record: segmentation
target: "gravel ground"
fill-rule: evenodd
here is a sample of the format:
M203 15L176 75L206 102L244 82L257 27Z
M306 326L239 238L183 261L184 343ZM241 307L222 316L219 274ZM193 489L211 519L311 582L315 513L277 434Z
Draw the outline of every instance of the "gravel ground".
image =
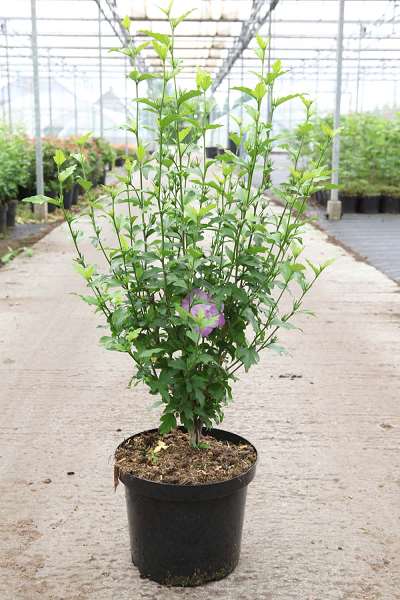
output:
M169 589L140 578L130 561L123 488L113 491L111 458L116 445L129 434L156 425L157 415L142 388L126 389L132 366L126 356L100 349L98 319L71 291L82 291L81 284L71 265L72 250L62 225L36 244L33 258L21 257L0 271L0 407L1 413L0 540L0 600L208 600L400 600L400 461L399 457L400 419L398 375L400 360L400 288L377 270L355 259L327 241L324 232L308 229L309 256L315 259L338 258L310 295L307 307L317 312L317 319L303 317L299 322L306 332L286 332L283 342L291 353L283 358L267 352L258 366L235 386L235 404L227 409L224 427L246 436L259 448L260 462L255 481L250 485L241 560L236 572L224 580L196 589Z

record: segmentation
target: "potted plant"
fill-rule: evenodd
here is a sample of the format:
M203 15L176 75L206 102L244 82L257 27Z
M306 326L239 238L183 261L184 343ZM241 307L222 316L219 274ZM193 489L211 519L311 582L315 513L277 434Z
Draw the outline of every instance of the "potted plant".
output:
M374 186L373 184L369 184L366 188L364 193L360 198L358 208L360 213L367 214L376 214L380 212L381 194L378 186Z
M396 214L400 212L400 189L390 185L383 185L381 188L381 212L385 213L389 213Z
M102 314L110 331L100 341L107 350L127 353L135 364L132 381L144 383L160 408L159 428L136 433L118 445L115 456L115 480L125 484L131 542L131 556L141 575L169 585L190 586L225 577L236 567L239 557L246 488L255 475L257 451L244 437L214 427L222 422L226 405L232 398L232 385L241 369L247 371L258 362L261 350L283 352L277 341L280 328L294 328L292 318L303 309L303 299L328 263L317 265L301 258L306 205L309 195L322 188L329 174L322 161L333 131L324 139L318 161L306 169L299 166L300 152L289 148L293 166L289 180L276 190L284 204L281 214L271 208L262 188L253 186L255 172L261 170L265 181L271 174L272 127L263 118L268 90L272 95L271 120L280 105L296 97L304 105L307 122L312 115L312 103L301 95L280 98L274 95L275 81L284 74L280 61L274 63L270 72L266 70L266 41L257 35L257 54L262 64L254 88L240 88L249 97L249 121L238 125L237 136L245 140L242 158L228 152L209 161L206 156L206 134L213 125L208 121L207 101L212 81L208 72L198 69L194 88L182 91L175 80L179 71L174 58L174 33L182 18L175 18L166 10L173 35L147 32L148 43L120 50L134 63L142 49L151 44L162 62L161 94L150 100L142 90L145 80L156 76L133 69L129 77L137 83L137 117L132 129L136 139L136 157L127 161L119 188L105 188L109 195L97 200L86 175L88 163L82 150L73 155L78 165L65 167L67 157L59 150L55 155L61 192L55 202L62 208L63 183L80 168L83 174L81 183L87 191L89 217L96 246L106 266L101 268L88 261L82 249L77 216L63 209L76 252L76 268L86 282L89 293L82 298ZM144 110L154 114L154 138L146 143L156 151L150 154L143 140L141 117ZM105 221L113 232L113 242L106 241ZM87 135L77 141L81 149L88 143ZM27 198L27 202L45 202L45 197ZM186 123L187 132L180 128L181 121Z

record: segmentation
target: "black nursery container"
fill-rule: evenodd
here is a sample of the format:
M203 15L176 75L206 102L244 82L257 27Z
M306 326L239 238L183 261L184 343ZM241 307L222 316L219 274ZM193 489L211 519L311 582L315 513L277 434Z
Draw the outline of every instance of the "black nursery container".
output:
M238 155L238 148L234 141L230 139L228 141L228 150L230 150L233 154Z
M206 153L206 157L211 159L215 158L218 154L218 147L206 147L205 149Z
M69 190L65 190L63 196L63 200L64 208L66 209L70 209L72 205L73 194L73 190L72 188Z
M74 184L72 190L72 203L73 205L77 205L79 200L80 187L79 184Z
M359 204L359 197L355 195L340 193L339 198L342 203L342 213L353 213L357 212Z
M360 198L359 207L359 212L365 214L375 214L379 213L380 209L381 196L377 194L372 195L365 195Z
M400 212L400 197L388 194L384 194L381 199L381 213L387 213L396 214Z
M17 200L12 200L8 202L7 210L6 223L7 227L11 228L15 226L16 222L17 202Z
M125 486L132 560L139 570L141 576L166 585L179 586L194 586L223 578L234 570L239 561L242 529L247 487L254 477L256 468L256 462L248 471L230 480L210 484L190 485L179 485L156 482L138 478L132 474L120 474L120 479ZM215 429L208 433L220 440L225 440L238 444L249 443L243 437L221 430Z
M8 207L7 209L7 204L1 204L0 202L0 234L4 234L6 232L7 222L7 213Z

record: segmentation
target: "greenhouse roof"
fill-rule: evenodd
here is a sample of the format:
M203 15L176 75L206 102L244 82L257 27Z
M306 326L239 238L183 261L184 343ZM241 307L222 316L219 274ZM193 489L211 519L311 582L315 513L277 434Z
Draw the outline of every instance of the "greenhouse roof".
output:
M280 59L288 73L282 80L280 92L289 94L299 90L317 98L321 111L332 110L334 102L337 58L336 54L339 0L189 0L175 0L172 11L175 16L192 10L175 32L175 56L183 61L179 85L190 87L198 67L208 70L214 78L213 91L225 95L228 81L231 86L253 81L257 58L254 53L256 32L271 39L269 61ZM36 0L37 25L38 66L41 89L48 80L50 97L52 81L68 88L74 97L87 98L92 105L109 89L126 105L131 94L125 77L131 67L127 57L109 50L128 43L139 44L145 39L144 29L169 34L169 23L158 5L167 6L167 0ZM400 0L345 0L343 54L343 110L370 110L397 106L397 83L400 67ZM32 40L31 0L15 0L9 3L2 1L0 11L0 106L5 116L4 105L8 103L10 114L16 81L32 76ZM139 68L157 73L161 67L160 60L150 44L144 51ZM122 25L122 20L127 14L131 20L130 34ZM15 117L26 123L31 121L27 112ZM54 98L42 99L42 103L54 103ZM86 122L96 118L86 115Z
M338 8L338 0L274 0L270 3L263 0L176 0L173 9L176 14L192 10L186 21L179 26L176 35L176 56L185 60L181 77L192 77L198 65L212 72L219 84L228 73L235 80L245 77L254 64L254 35L257 30L267 37L271 31L271 60L278 58L296 74L305 73L310 78L328 78L334 73ZM142 29L151 29L164 33L169 32L169 26L157 0L37 0L39 62L42 68L67 73L76 68L85 73L97 72L101 61L104 71L122 72L126 63L125 58L108 51L125 39L120 19L127 14L132 20L131 36L134 43L140 43L143 39ZM379 74L384 77L400 66L400 9L399 2L392 0L346 0L345 7L344 51L344 72L354 77L359 66L366 76ZM0 63L3 77L7 62L13 72L31 68L31 44L30 0L16 0L12 3L2 3L0 14L1 33L0 42ZM159 59L151 49L145 49L144 57L147 70L157 70L160 66Z

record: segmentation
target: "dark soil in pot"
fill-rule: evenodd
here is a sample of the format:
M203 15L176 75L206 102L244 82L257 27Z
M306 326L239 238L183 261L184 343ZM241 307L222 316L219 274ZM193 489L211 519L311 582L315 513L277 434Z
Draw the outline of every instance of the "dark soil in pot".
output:
M400 197L393 196L389 195L384 195L381 199L381 212L383 213L387 213L396 214L400 212Z
M125 486L131 546L132 561L138 568L142 576L166 585L193 586L223 578L234 570L239 560L242 529L247 486L255 475L257 453L253 446L243 438L231 433L216 429L210 431L202 440L209 446L205 449L195 449L190 447L187 436L181 429L161 437L156 429L133 436L123 442L116 451L116 474Z
M7 227L11 228L15 226L16 220L17 204L17 200L13 200L8 202L7 209L6 223Z
M359 212L365 214L375 214L379 213L380 207L380 202L381 198L380 195L365 195L360 198L359 205Z
M7 204L1 204L0 202L0 234L4 234L6 232L7 224Z

